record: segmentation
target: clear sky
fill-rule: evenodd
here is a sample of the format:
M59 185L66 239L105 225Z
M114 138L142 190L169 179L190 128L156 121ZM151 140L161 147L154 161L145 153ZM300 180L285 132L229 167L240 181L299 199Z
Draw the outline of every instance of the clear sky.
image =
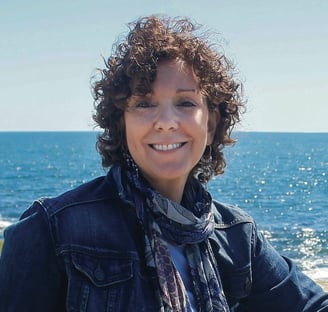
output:
M187 16L221 34L223 47L229 58L238 66L248 100L248 111L244 116L240 130L267 131L328 132L328 1L324 0L225 0L175 0L156 1L152 0L133 1L89 0L0 0L0 130L93 130L94 126L91 116L93 109L93 101L90 90L90 79L97 67L102 67L102 56L109 56L114 40L127 31L126 24L141 16L158 13L174 16Z

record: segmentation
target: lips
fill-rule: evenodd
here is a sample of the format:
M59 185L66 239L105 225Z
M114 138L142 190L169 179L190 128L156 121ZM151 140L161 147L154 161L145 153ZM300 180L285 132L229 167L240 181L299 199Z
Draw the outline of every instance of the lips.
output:
M155 150L160 151L170 151L175 150L183 146L185 144L183 143L176 143L172 144L153 144L149 145Z

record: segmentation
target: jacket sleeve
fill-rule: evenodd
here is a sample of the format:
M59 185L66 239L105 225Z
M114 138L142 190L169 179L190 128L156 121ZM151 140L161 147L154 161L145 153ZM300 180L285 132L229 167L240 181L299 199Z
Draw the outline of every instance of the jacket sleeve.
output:
M0 312L16 312L20 311L33 312L45 311L52 312L64 311L64 290L63 275L56 258L54 245L53 245L46 215L41 206L36 203L22 216L20 221L6 229L4 235L5 238L2 253L0 259Z
M256 240L252 266L252 291L248 297L240 301L240 307L236 311L242 311L291 312L328 312L328 295L323 291L321 287L314 282L299 269L294 262L287 258L280 256L264 237L259 233Z

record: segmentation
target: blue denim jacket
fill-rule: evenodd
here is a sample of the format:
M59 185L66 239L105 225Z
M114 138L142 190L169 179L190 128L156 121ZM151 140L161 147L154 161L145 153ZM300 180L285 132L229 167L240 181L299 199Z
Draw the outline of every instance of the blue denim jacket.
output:
M93 312L126 311L158 311L158 306L153 293L157 282L156 273L145 265L142 228L137 219L133 207L120 198L110 170L109 175L94 180L56 198L36 201L22 216L19 222L6 229L3 250L0 260L0 312L32 312L89 311ZM254 221L240 209L215 202L216 208L216 230L210 238L213 250L218 263L225 293L232 311L290 312L311 311L328 311L328 295L318 286L301 272L291 260L281 257L257 231Z

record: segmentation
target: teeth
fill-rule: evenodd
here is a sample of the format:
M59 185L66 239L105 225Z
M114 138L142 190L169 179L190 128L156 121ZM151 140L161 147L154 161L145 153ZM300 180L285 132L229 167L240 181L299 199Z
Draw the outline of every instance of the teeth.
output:
M178 144L167 144L169 145L156 144L152 145L154 149L162 151L168 151L176 149L182 146L182 143Z

